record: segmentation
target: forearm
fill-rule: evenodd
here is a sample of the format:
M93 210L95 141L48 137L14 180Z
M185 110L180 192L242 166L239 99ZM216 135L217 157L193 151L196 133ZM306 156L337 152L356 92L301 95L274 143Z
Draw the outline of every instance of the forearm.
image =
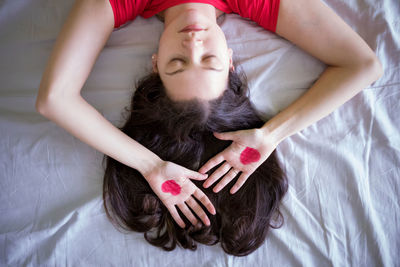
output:
M82 141L105 154L124 164L138 170L143 174L149 171L162 161L156 154L155 154L131 138L113 125L108 121L93 107L89 104L79 95L75 96L63 97L62 99L49 101L45 104L38 106L38 109L42 115L53 121L57 124Z
M298 132L326 116L350 99L381 76L381 68L379 63L376 62L362 66L356 67L336 67L328 66L312 87L303 95L289 106L266 123L261 129L278 144L286 138Z

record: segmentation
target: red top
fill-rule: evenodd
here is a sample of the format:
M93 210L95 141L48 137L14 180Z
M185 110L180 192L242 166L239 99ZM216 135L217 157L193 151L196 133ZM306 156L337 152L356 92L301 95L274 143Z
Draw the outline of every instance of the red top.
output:
M149 18L166 9L179 4L188 3L203 3L212 5L216 8L226 13L236 13L245 18L248 18L254 21L264 28L275 33L280 0L109 0L114 13L114 28L117 28L129 21L133 20L139 15L145 18Z

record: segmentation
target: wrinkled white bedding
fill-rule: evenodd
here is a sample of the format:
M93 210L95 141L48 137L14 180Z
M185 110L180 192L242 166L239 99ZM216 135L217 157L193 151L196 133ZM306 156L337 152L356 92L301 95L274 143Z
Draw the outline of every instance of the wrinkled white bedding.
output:
M140 233L122 233L116 230L107 219L102 204L102 155L35 112L34 105L41 76L58 32L72 5L73 0L1 0L0 5L0 264L6 266L248 266L400 266L400 150L400 4L398 0L326 0L325 2L362 36L377 54L385 69L384 76L329 116L286 140L278 146L277 151L289 179L290 189L281 207L286 221L281 229L271 231L266 243L250 256L240 258L226 255L219 246L207 247L200 244L196 253L177 248L174 252L165 252L148 244ZM219 21L238 62L246 73L251 87L251 99L264 118L269 118L288 105L308 88L324 69L324 65L285 40L235 15L225 15ZM134 81L150 69L150 56L155 51L162 24L154 18L146 20L140 18L112 34L82 91L82 95L116 126L122 123L121 111L129 102Z

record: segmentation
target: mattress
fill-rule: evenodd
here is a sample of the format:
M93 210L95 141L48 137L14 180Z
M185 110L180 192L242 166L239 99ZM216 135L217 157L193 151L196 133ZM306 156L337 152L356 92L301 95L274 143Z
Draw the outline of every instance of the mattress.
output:
M323 0L361 36L376 53L384 68L384 76L325 118L283 141L277 148L277 154L289 181L289 190L280 207L286 223L281 228L270 232L264 244L253 253L245 257L228 256L219 245L211 246L198 245L196 252L178 248L169 253L147 243L141 233L127 232L116 229L106 217L102 202L103 154L86 145L35 111L35 102L41 77L57 35L73 4L73 0L1 0L0 6L0 266L400 266L400 134L400 4L398 0ZM269 119L300 96L317 80L326 65L284 39L235 14L219 17L218 22L225 33L230 47L234 50L234 59L247 76L250 88L250 99L264 120ZM82 96L117 127L124 122L121 112L129 103L135 81L151 70L151 54L157 50L157 44L164 25L155 18L139 19L113 32L82 90Z

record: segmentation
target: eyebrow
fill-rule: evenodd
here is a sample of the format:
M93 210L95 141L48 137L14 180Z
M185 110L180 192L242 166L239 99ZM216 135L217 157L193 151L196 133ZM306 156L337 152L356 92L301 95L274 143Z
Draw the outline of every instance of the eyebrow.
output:
M187 69L182 68L180 69L179 69L176 71L169 73L165 72L166 75L172 76L176 74L184 72ZM203 67L203 69L210 70L218 72L222 72L224 70L222 69L218 69L210 67Z

